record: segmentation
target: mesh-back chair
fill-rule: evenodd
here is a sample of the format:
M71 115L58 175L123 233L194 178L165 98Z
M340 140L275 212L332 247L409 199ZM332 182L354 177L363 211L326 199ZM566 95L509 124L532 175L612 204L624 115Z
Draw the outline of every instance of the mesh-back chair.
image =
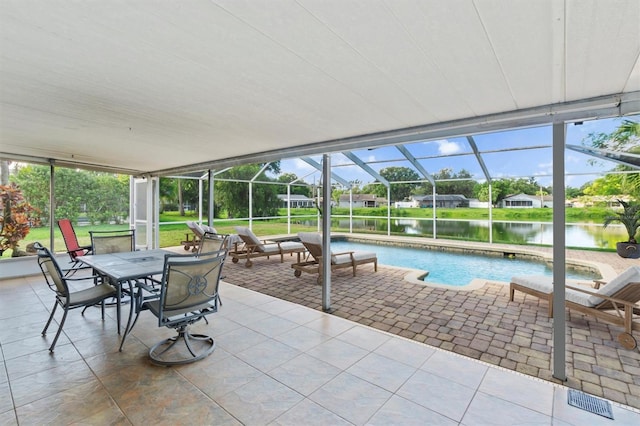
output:
M106 231L90 231L91 240L93 249L93 254L105 254L135 251L135 230L131 229L132 230Z
M67 271L67 275L70 272L74 272L79 269L88 268L85 266L83 267L77 258L91 253L92 249L92 245L87 245L81 246L78 241L72 222L68 219L60 219L57 223L63 237L67 251L72 263L71 269Z
M69 288L69 282L78 282L88 280L94 281L97 277L93 276L89 276L80 278L70 278L64 275L57 262L48 249L37 242L34 245L37 251L38 259L38 263L48 285L55 293L55 302L49 318L42 332L42 336L46 335L47 330L52 321L58 305L64 309L64 313L59 325L59 327L54 339L49 348L49 351L53 352L58 339L61 333L69 310L77 308L102 304L102 318L104 321L104 300L112 297L116 295L116 289L112 286L106 283L100 283L79 291L71 291Z
M221 251L227 251L227 247L228 235L212 233L213 232L205 232L201 238L200 244L198 248L198 256L206 255L209 253L217 253Z
M221 252L203 256L169 254L165 255L164 270L158 298L144 300L141 289L137 292L136 317L132 325L128 325L121 344L135 325L141 311L150 310L158 319L158 326L176 329L177 335L159 342L150 349L149 353L152 363L160 365L169 365L184 364L200 360L211 354L215 348L215 341L211 336L189 333L188 326L204 319L208 315L218 311L218 292L220 276L226 255L225 250Z
M200 244L198 248L198 256L221 255L227 256L228 248L229 236L224 234L218 234L206 231L200 239ZM222 305L222 301L218 293L218 301L220 305ZM220 279L224 279L224 277L220 277Z

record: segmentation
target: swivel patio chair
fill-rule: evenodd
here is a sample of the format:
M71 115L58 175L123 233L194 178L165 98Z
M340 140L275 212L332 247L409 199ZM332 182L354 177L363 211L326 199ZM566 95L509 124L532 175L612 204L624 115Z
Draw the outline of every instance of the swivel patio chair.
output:
M226 256L228 252L229 235L217 234L209 232L205 232L201 238L198 250L198 257L207 256L217 256L222 255ZM222 307L222 303L219 293L218 296L218 301ZM224 277L220 277L220 279L224 279Z
M304 261L295 263L290 266L294 269L294 275L299 278L303 272L318 274L317 282L322 284L322 252L323 248L322 243L322 235L318 233L308 232L299 232L298 235L302 243L311 256L311 258ZM353 276L356 277L356 269L358 265L373 263L374 269L377 273L377 256L375 252L349 251L347 252L331 253L331 271L343 268L352 268Z
M637 304L640 300L640 266L632 266L607 283L602 283L597 289L566 285L565 302L568 308L624 328L624 332L618 334L618 340L625 349L633 349L637 347L637 340L632 334L632 330L640 330L640 308ZM548 316L553 318L553 284L552 277L546 276L515 276L511 278L510 289L510 301L514 301L514 294L516 290L548 301Z
M67 274L71 274L80 269L86 269L87 267L82 265L78 258L84 255L91 254L92 250L92 245L87 245L81 246L78 241L72 222L68 219L61 219L56 222L62 234L65 245L72 264L71 268L67 270Z
M58 305L64 309L64 313L53 341L49 347L49 351L53 352L66 320L67 316L69 310L82 307L95 306L93 305L102 304L102 318L104 321L104 303L105 299L116 296L116 289L109 284L102 282L96 285L92 285L85 289L75 291L71 291L68 283L72 283L98 279L100 277L94 276L90 276L79 278L71 278L65 275L59 266L56 260L49 250L38 242L33 244L37 251L38 263L46 282L50 289L55 292L55 302L47 323L42 331L42 335L45 336L48 328L52 321Z
M284 262L284 254L297 254L298 258L298 262L300 262L300 255L306 251L305 247L300 242L288 241L276 241L270 242L266 240L261 241L257 237L250 229L246 227L236 226L235 228L243 243L234 245L233 249L230 249L229 253L232 257L232 262L236 263L241 259L246 259L246 268L252 267L252 261L251 259L264 256L268 258L279 254L281 263Z
M149 297L145 299L145 293L141 290L136 293L136 315L133 323L128 324L121 345L121 349L127 336L133 329L142 311L149 310L158 318L158 326L176 329L178 334L174 337L163 340L152 347L149 352L152 363L159 365L173 365L190 363L205 358L215 350L215 340L210 336L191 333L188 327L218 310L218 294L220 277L226 254L224 250L217 253L212 252L202 256L169 254L165 255L165 264L158 297ZM138 284L139 289L144 284Z

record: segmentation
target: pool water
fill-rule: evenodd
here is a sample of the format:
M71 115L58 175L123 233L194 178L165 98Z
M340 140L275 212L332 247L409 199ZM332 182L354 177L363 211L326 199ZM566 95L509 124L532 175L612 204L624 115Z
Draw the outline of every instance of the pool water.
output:
M334 253L346 251L369 251L377 254L379 264L429 271L428 275L424 280L429 282L454 286L465 286L473 279L478 278L497 281L509 282L513 275L552 275L552 271L545 262L539 262L531 260L513 259L494 256L487 256L414 248L358 243L343 241L332 241L331 249ZM596 277L585 271L578 271L567 269L567 278L589 280Z

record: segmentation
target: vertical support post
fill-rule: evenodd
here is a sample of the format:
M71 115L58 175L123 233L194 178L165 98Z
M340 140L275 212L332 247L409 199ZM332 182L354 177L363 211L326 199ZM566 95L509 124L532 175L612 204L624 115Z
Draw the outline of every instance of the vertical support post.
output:
M489 188L488 186L489 194L489 199L488 203L489 213L489 243L493 243L493 229L492 208L492 182L489 182Z
M215 209L214 196L214 183L215 185L214 176L212 170L208 170L208 213L207 217L209 226L214 226L214 220L215 214L214 207Z
M154 231L153 227L154 217L154 179L149 175L145 175L146 184L145 189L146 193L145 218L146 218L145 229L146 236L145 247L147 249L151 249L155 248L154 243Z
M432 188L432 212L433 228L432 232L433 236L433 240L437 238L437 227L436 222L437 218L436 207L436 191L435 182Z
M317 209L317 228L318 232L321 232L322 228L322 218L320 214L321 208L322 210L322 205L320 202L321 194L321 190L319 185L316 189L316 193L317 205L320 206L320 209Z
M323 311L330 311L331 307L331 302L330 298L331 292L331 204L331 166L329 154L323 154L323 185L322 190L323 194L322 209L322 241L323 245L322 260L322 275L323 279L322 286L322 305Z
M350 187L349 198L349 233L353 233L353 187Z
M199 220L198 218L198 223L202 224L203 214L203 193L204 195L203 180L199 178L198 179L198 214Z
M553 259L553 373L553 377L566 382L566 327L565 294L566 269L565 262L566 258L565 247L566 240L565 235L565 161L564 157L565 149L566 126L564 122L553 122L553 129Z
M290 198L291 194L290 188L291 189L291 183L287 184L287 197L286 201L287 205L287 234L291 234L291 202Z
M252 220L253 216L252 205L253 205L252 200L252 182L249 182L249 198L248 202L249 206L249 229L252 229Z
M390 216L391 218L391 207L390 203L391 197L391 193L390 188L391 184L390 183L387 187L387 236L390 236L391 232L391 221Z
M51 248L51 252L55 254L55 249L54 244L55 238L54 234L55 208L54 209L55 203L55 166L52 160L50 163L50 185L49 192L50 190L49 201L49 213L50 235L50 240L49 247Z

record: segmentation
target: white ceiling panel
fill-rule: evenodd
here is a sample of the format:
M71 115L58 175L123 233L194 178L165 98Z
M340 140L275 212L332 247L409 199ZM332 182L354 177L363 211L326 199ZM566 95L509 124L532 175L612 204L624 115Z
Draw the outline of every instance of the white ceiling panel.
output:
M520 111L593 98L631 94L637 97L640 86L640 3L636 0L587 1L567 0L392 0L275 0L267 2L223 0L77 2L69 0L4 0L0 12L0 156L10 158L34 157L143 173L259 158L305 147L310 154L339 149L340 140L362 140L373 145L385 142L364 135L397 133L400 129L438 127L439 136L458 131L447 122L472 121L502 123L494 114L511 117ZM400 138L425 137L412 129Z

